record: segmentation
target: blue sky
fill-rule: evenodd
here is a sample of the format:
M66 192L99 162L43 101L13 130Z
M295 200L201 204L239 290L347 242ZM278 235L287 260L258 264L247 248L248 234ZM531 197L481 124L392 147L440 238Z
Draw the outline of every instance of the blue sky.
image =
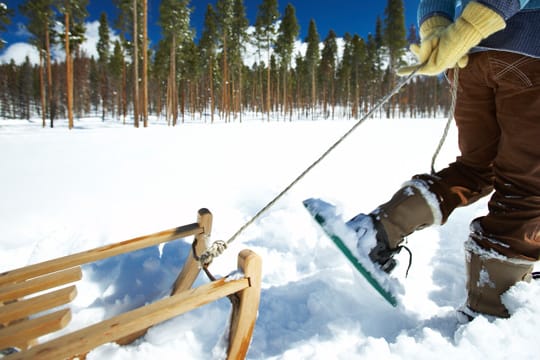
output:
M330 29L334 30L339 37L347 32L365 37L369 32L373 32L377 15L383 17L387 1L382 0L370 1L344 0L291 0L289 1L279 1L280 14L283 14L285 7L289 2L294 5L301 30L301 39L305 39L310 19L314 18L316 22L320 38L324 39ZM25 41L23 27L26 19L18 14L18 5L24 1L18 0L3 0L9 8L16 9L17 15L9 29L8 33L2 36L9 43ZM88 21L99 19L100 14L103 10L108 13L111 24L118 15L111 0L90 0L89 10L90 14ZM192 20L192 25L200 35L207 3L215 4L216 0L192 0L191 5L194 9ZM148 0L150 9L149 14L149 25L152 38L156 43L160 36L160 30L157 23L159 18L159 0ZM406 27L416 22L416 10L419 0L404 0L406 12ZM250 24L254 23L258 8L262 0L245 0L247 14Z

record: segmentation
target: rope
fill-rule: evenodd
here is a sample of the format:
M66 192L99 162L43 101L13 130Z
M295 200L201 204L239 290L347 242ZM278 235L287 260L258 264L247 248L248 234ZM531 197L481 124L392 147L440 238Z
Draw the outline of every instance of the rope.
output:
M445 142L449 132L450 126L454 117L454 113L456 105L457 98L457 94L459 78L459 67L456 65L455 69L454 67L453 81L451 84L451 105L447 121L445 128L438 145L433 155L431 163L431 173L434 174L436 173L435 168L435 163Z
M248 227L252 224L278 201L294 186L310 172L315 167L324 159L338 146L355 130L377 111L396 94L405 85L414 77L423 64L421 64L410 74L404 78L371 109L360 119L340 138L332 145L315 161L310 165L276 196L266 205L261 209L235 233L225 242L221 240L215 242L199 257L199 261L202 267L206 267L212 262L214 258L218 256Z

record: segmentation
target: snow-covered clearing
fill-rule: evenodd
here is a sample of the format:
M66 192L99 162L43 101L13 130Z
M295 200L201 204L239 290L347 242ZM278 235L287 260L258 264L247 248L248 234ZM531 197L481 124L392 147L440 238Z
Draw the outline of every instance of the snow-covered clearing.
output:
M404 278L407 256L395 273L406 289L401 308L393 309L367 287L310 218L301 203L305 198L318 197L336 203L345 218L374 209L415 173L429 171L430 159L443 130L445 119L371 120L366 122L233 243L210 267L214 275L225 275L235 269L237 252L248 247L263 257L263 288L259 314L248 359L528 359L538 358L540 322L540 284L517 284L504 298L513 315L510 319L490 322L483 316L464 326L457 326L452 310L465 300L464 245L470 220L486 212L486 200L457 211L445 226L427 229L410 236L408 245L415 256L408 278ZM199 208L206 207L214 213L213 240L226 240L285 187L355 123L350 120L267 122L244 117L244 123L220 124L185 123L173 128L155 120L146 130L92 119L79 120L71 132L58 120L56 129L41 129L39 122L0 120L0 228L1 272L6 270L193 222ZM78 286L79 294L72 306L75 318L68 328L77 328L165 295L191 245L180 239L161 248L153 248L84 267L84 279ZM90 353L88 359L198 359L221 358L222 338L231 306L224 299L152 328L143 339L128 347L107 344ZM456 132L453 128L437 164L439 168L456 157ZM208 281L201 275L198 284Z

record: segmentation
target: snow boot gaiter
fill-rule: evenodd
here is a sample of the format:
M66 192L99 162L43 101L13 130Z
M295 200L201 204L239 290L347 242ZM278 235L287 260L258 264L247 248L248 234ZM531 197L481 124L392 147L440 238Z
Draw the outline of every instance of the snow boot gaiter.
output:
M502 302L501 295L518 282L523 281L529 282L532 278L533 262L521 259L508 258L492 250L487 250L479 246L475 238L483 235L477 230L481 228L477 219L470 225L473 230L465 246L467 278L466 289L467 287L467 307L474 312L493 316L501 318L507 318L510 316L508 311Z

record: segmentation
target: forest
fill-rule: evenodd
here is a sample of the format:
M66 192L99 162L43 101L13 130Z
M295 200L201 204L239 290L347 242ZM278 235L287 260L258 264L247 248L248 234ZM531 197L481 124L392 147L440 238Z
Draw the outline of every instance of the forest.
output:
M84 39L88 0L27 0L14 10L0 2L0 48L2 34L16 10L26 17L32 45L39 50L39 64L32 64L28 58L23 64L8 63L0 64L0 119L40 119L44 127L54 127L56 119L67 119L71 129L75 119L90 116L99 116L105 121L117 121L137 127L148 126L149 116L158 116L172 126L185 121L220 122L242 121L244 113L268 122L272 120L360 118L399 82L394 70L406 62L408 44L418 41L415 26L405 27L403 0L388 0L383 17L374 18L373 33L364 38L356 34L346 33L339 36L331 29L323 38L318 32L315 18L310 21L306 39L299 39L300 28L292 2L280 14L277 0L260 0L255 23L251 25L246 17L245 0L217 0L215 5L207 4L203 29L197 39L190 23L191 9L189 0L161 0L159 19L162 37L150 48L148 36L148 0L111 0L119 10L117 19L108 19L106 12L100 15L97 57L89 56L80 46ZM386 104L380 115L388 117L432 117L447 111L450 106L446 80L441 77L417 77ZM52 44L61 44L65 53L64 60L51 59ZM245 63L247 55L259 59L252 64ZM305 43L305 52L297 51L299 42Z

